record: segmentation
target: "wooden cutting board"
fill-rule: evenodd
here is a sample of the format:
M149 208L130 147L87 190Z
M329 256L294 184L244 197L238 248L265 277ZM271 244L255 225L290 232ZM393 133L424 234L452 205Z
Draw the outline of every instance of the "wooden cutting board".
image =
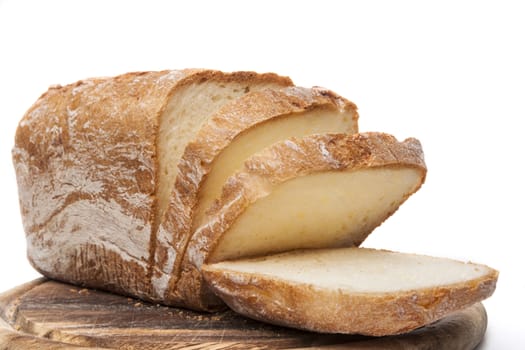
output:
M38 279L0 295L0 349L124 349L128 350L137 349L279 349L287 348L348 349L429 349L465 350L473 349L480 343L486 330L487 318L483 304L477 304L433 324L404 335L377 338L360 336L324 335L268 325L242 317L230 311L213 314L207 314L149 304L132 299L103 292L85 289L44 279Z

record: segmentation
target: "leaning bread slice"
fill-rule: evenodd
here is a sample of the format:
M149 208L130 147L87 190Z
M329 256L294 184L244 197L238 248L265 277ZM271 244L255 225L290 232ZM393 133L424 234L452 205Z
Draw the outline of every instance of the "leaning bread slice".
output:
M188 241L194 228L200 226L211 203L220 196L221 190L227 178L242 168L244 161L253 154L276 142L295 136L300 137L306 135L332 132L353 134L357 132L357 112L354 104L324 88L287 87L278 89L268 89L251 92L227 104L203 125L195 139L187 145L180 162L177 176L171 198L157 237L155 264L156 269L152 280L158 295L162 295L164 300L173 304L184 305L185 301L178 285L179 267Z
M145 299L162 301L150 284L158 223L168 204L169 193L177 174L177 165L188 142L192 141L202 125L223 105L251 91L292 85L290 79L271 74L259 74L252 72L223 73L218 71L189 69L180 71L140 72L130 73L114 77L87 79L70 85L52 87L30 108L21 121L17 130L13 155L18 185L21 211L28 244L28 256L32 264L46 276L69 282L131 295Z
M498 272L486 266L447 259L362 248L300 250L266 257L224 262L203 266L204 276L213 290L236 312L266 322L308 330L329 333L352 333L379 336L403 333L428 324L456 311L489 297L495 289Z
M200 275L201 264L245 257L267 255L302 248L321 248L359 245L373 229L379 225L399 207L423 183L426 172L420 143L413 138L400 142L390 135L379 133L365 133L352 135L342 134L313 135L300 139L294 138L277 143L255 155L245 162L244 169L228 179L223 189L222 196L210 210L204 224L195 231L188 245L184 259L179 283L187 301L194 303L192 307L209 308L221 301L208 290Z

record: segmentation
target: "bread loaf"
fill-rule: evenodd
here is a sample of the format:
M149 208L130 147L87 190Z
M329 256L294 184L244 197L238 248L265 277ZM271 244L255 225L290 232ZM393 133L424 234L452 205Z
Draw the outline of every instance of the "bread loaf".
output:
M458 262L357 248L371 231L395 212L423 183L427 172L420 142L413 137L401 142L385 133L358 133L358 113L355 104L324 88L294 87L290 79L269 73L192 70L130 73L111 78L87 79L71 85L50 88L24 115L17 130L12 156L18 181L21 212L28 243L28 258L36 269L51 278L165 304L209 311L228 306L244 315L276 324L317 331L383 335L404 332L423 325L490 296L495 287L498 272L482 265L463 265ZM317 278L325 267L328 275ZM446 279L437 277L446 269Z

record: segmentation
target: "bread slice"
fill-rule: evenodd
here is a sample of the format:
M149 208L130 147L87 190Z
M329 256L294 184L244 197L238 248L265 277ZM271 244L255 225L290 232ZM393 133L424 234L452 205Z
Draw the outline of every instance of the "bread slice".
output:
M341 134L313 135L302 138L293 138L275 144L248 159L243 169L228 179L223 189L222 196L210 210L204 224L197 229L190 240L184 259L179 284L184 287L181 291L188 305L195 308L210 309L222 302L209 291L200 274L201 264L251 256L267 255L302 248L321 248L359 245L373 229L379 225L422 185L426 172L420 143L412 138L399 143L393 136L381 133L364 133L355 135Z
M191 306L186 304L183 294L184 285L178 285L179 269L188 242L194 229L205 219L205 214L215 199L219 197L222 186L229 176L241 169L245 160L251 155L278 141L294 136L300 137L305 135L332 132L356 134L358 115L354 104L328 90L321 88L312 88L288 87L279 89L268 89L252 92L226 105L203 125L194 141L188 144L179 163L179 170L169 205L158 234L154 267L153 282L156 292L163 300L173 304Z
M33 105L20 122L16 135L13 157L18 183L22 217L28 244L28 256L34 267L48 277L134 296L149 300L161 301L151 284L152 266L160 219L168 205L169 194L178 171L177 165L187 144L195 138L201 126L223 105L249 92L273 87L277 88L292 85L290 79L271 74L258 74L251 72L224 73L210 70L170 71L130 73L111 78L87 79L71 85L52 87Z
M270 323L325 333L354 333L377 336L403 333L431 323L453 312L467 307L490 296L494 291L498 275L497 271L482 265L461 262L448 259L361 248L301 250L257 258L222 262L203 266L203 273L215 293L238 313Z

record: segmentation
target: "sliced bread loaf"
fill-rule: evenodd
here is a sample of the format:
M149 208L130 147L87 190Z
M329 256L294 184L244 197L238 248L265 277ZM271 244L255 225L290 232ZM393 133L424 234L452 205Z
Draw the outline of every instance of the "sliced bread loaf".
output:
M325 89L293 87L290 80L276 75L247 72L224 73L210 70L173 71L132 73L112 78L89 79L63 87L53 87L32 106L18 126L13 154L30 262L44 275L76 284L103 289L148 300L200 310L214 310L227 304L238 312L260 320L314 331L384 335L409 331L490 296L496 286L497 272L484 266L390 252L348 248L357 246L423 184L427 174L420 142L412 138L400 142L386 133L358 133L356 105Z

